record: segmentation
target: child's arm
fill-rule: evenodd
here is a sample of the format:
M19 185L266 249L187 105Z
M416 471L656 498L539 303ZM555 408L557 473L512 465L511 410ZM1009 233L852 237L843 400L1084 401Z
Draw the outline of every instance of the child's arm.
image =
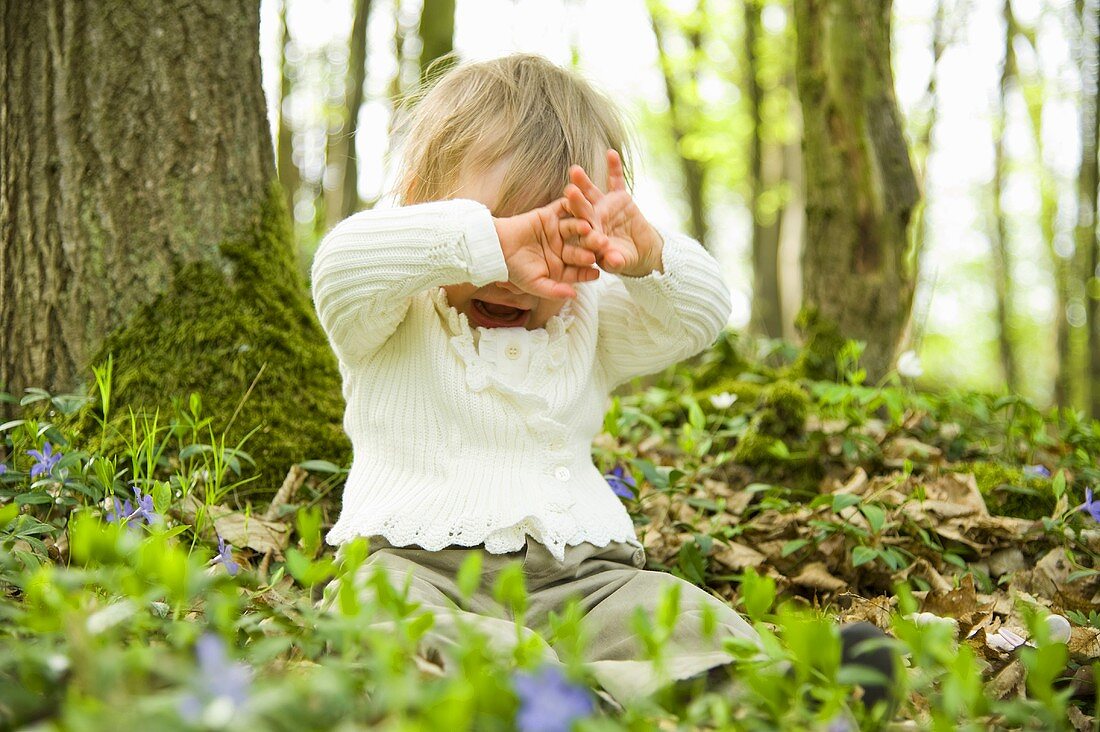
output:
M358 212L338 223L324 238L315 253L311 271L311 291L319 319L339 360L348 365L357 364L384 344L405 317L413 295L433 287L468 282L478 286L505 280L540 297L576 297L572 283L594 280L599 272L591 267L595 256L579 246L565 243L565 236L585 241L591 227L563 220L564 200L514 217L495 219L484 205L474 200L454 199L394 208Z
M324 238L315 253L311 270L311 291L319 319L339 360L352 366L379 348L392 335L408 311L411 296L435 286L469 282L480 286L509 277L492 218L485 206L472 200L448 200L388 209L360 211L339 222Z
M618 153L608 150L608 192L604 195L578 165L569 171L573 184L566 188L567 205L572 214L590 223L595 233L586 239L601 268L617 276L604 278L599 299L599 323L597 352L612 387L639 375L651 373L693 355L711 345L727 321L732 308L730 294L720 274L717 263L696 241L685 235L657 230L646 221L626 189Z

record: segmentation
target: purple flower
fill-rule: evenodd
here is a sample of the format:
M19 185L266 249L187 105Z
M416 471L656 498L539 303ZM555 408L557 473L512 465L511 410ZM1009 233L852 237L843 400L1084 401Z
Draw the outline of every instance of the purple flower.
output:
M238 572L240 567L239 563L235 562L232 557L232 545L228 545L220 535L218 537L218 554L210 561L210 567L219 564L223 564L230 576L235 576Z
M568 732L574 720L591 715L596 706L589 692L582 686L569 683L558 666L546 665L537 674L517 673L514 678L514 687L521 703L516 722L520 732Z
M27 451L27 454L39 461L31 467L30 476L32 479L43 473L50 474L63 455L59 452L55 453L50 442L45 442L42 451L34 450Z
M8 468L6 464L0 463L0 475L2 475L7 472Z
M1023 468L1023 474L1030 477L1047 478L1051 478L1051 471L1043 465L1039 464L1040 465L1030 465Z
M132 517L150 524L154 523L158 516L155 511L153 500L151 494L143 495L135 485L134 489L136 504Z
M1100 500L1093 501L1093 492L1091 488L1086 488L1086 496L1085 503L1078 507L1079 510L1087 511L1095 521L1100 522Z
M613 468L611 472L603 476L611 486L614 493L623 498L634 498L634 494L631 489L636 487L635 481L629 473L625 473L624 468L620 465Z
M125 500L120 503L117 497L114 497L113 500L115 508L107 514L106 518L109 523L115 523L128 518L133 514L133 509L129 501Z
M195 650L199 666L199 672L192 682L192 692L181 700L179 711L182 717L193 724L201 720L209 726L225 726L247 701L252 674L251 669L245 664L231 662L227 656L225 645L220 636L207 632L196 641Z

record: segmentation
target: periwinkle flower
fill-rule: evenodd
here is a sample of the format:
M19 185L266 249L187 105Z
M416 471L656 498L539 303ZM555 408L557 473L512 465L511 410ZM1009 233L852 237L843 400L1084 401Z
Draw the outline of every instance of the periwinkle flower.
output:
M235 562L232 557L232 545L228 545L220 535L218 537L218 554L210 561L210 566L214 566L218 564L224 565L229 575L234 577L238 572L240 568L239 563Z
M151 494L147 494L143 495L138 487L134 487L136 504L133 517L151 524L158 518L158 514L156 514Z
M1100 500L1093 500L1093 492L1091 488L1086 488L1086 496L1085 503L1078 507L1078 509L1088 512L1095 521L1100 522Z
M520 708L516 718L517 728L522 732L568 732L574 720L591 715L596 708L591 694L582 686L569 682L557 666L547 665L534 674L519 672L514 676L514 686L520 701Z
M7 472L8 468L6 464L2 463L0 463L0 475L2 475Z
M634 479L630 474L625 472L623 467L619 465L603 476L611 486L614 493L623 498L635 498L632 489L637 487Z
M113 497L114 506L114 510L107 513L106 520L110 523L117 523L130 517L133 513L133 508L128 500L124 500L120 503L117 497Z
M32 479L43 473L50 474L63 455L59 452L54 452L52 444L48 441L44 443L43 451L33 450L26 451L28 455L35 458L38 461L31 467L30 476Z
M1051 478L1051 471L1043 465L1039 464L1040 465L1029 465L1024 467L1022 471L1026 476L1040 478Z
M220 636L207 632L196 641L195 649L200 671L192 681L192 692L182 699L178 709L182 717L193 724L201 722L206 726L219 727L227 725L247 701L252 675L251 669L247 665L233 662L227 656L225 645Z

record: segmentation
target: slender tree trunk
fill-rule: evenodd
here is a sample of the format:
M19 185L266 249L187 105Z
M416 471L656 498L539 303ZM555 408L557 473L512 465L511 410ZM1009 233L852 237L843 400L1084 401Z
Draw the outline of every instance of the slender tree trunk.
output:
M337 460L350 453L341 430L340 377L295 264L288 217L278 182L261 80L258 43L259 3L162 3L152 1L104 4L44 0L0 4L0 43L6 58L0 69L0 380L15 395L30 385L68 392L91 382L89 366L115 358L110 421L134 411L159 409L163 424L174 411L170 400L200 391L216 429L225 429L229 446L259 425L246 448L261 466L262 488L274 490L292 462L328 455ZM88 449L97 434L92 405L69 427Z
M285 194L287 208L293 216L296 193L300 184L300 176L298 168L293 159L293 131L289 122L287 112L288 101L292 90L294 70L288 59L288 49L293 43L287 23L287 5L290 0L282 0L279 13L281 34L280 51L280 89L278 115L277 156L279 181Z
M1057 365L1053 393L1054 403L1059 406L1068 406L1074 403L1072 396L1075 379L1074 374L1079 371L1080 359L1075 357L1067 311L1071 298L1071 285L1073 274L1072 259L1059 252L1056 246L1056 230L1059 217L1059 193L1058 186L1049 168L1042 164L1045 159L1043 120L1044 100L1042 78L1028 82L1020 76L1018 67L1013 70L1022 89L1034 145L1040 165L1039 183L1040 195L1040 229L1045 247L1049 255L1055 283L1056 306L1055 311L1055 345ZM1017 37L1026 40L1037 54L1037 39L1035 30L1016 25Z
M910 217L920 198L895 99L891 65L890 0L802 0L794 4L798 39L797 78L804 119L803 151L807 202L807 235L803 259L804 304L837 325L845 336L866 342L863 361L872 379L889 370L895 349L911 309L916 267L908 258Z
M423 6L418 33L422 44L419 64L421 82L427 78L432 62L452 52L453 47L455 0L423 0ZM453 64L453 58L440 63L437 68L440 73Z
M357 184L356 138L359 112L363 102L366 68L367 29L371 4L370 0L354 0L352 29L348 40L349 52L345 91L339 129L329 132L329 143L327 147L326 176L328 180L325 190L327 227L331 227L358 209L360 205Z
M1096 296L1096 284L1100 263L1097 238L1097 189L1100 178L1098 166L1098 150L1100 146L1100 72L1098 65L1100 57L1100 3L1095 0L1086 0L1078 3L1081 32L1081 55L1080 62L1082 83L1081 118L1081 137L1082 155L1078 178L1078 215L1076 231L1077 253L1084 265L1088 337L1088 372L1087 377L1090 412L1095 417L1100 416L1100 297Z
M781 146L772 144L764 148L762 116L763 91L757 79L757 45L759 37L761 8L758 0L744 0L744 39L746 64L745 83L752 127L749 150L748 204L753 223L752 234L753 284L753 324L764 335L775 338L782 336L783 318L779 288L779 252L781 212L773 210L765 214L761 210L761 195L769 186L778 183L783 177L784 152ZM771 175L765 175L765 167L773 168Z
M998 328L998 350L1007 388L1011 392L1019 392L1019 372L1013 345L1010 323L1013 297L1012 262L1006 216L1002 205L1008 166L1005 141L1008 119L1007 99L1016 76L1015 57L1012 44L1017 31L1010 0L1004 0L1003 15L1005 23L1004 38L1004 57L999 82L999 103L996 121L998 127L994 134L994 173L992 183L992 211L993 225L990 232L993 280L996 297L996 316Z
M655 2L649 2L651 26L655 37L665 89L669 104L669 117L678 158L680 162L686 196L689 208L689 234L706 247L708 240L708 230L705 198L706 170L702 162L687 153L685 143L690 130L690 120L695 113L680 93L672 61L668 54L664 28L658 19L659 9ZM687 34L694 58L699 54L702 43L701 27L704 23L700 22ZM700 0L697 12L705 13L704 0ZM694 77L690 82L694 89L695 83Z

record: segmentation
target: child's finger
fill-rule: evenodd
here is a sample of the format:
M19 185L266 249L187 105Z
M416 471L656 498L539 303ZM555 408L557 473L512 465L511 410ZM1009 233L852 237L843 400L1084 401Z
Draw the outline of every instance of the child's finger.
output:
M590 250L571 244L566 244L562 250L562 260L565 264L569 265L589 267L596 263L596 255Z
M563 239L567 239L577 237L582 237L588 234L592 231L592 225L583 218L561 218L558 223L560 235Z
M565 196L567 200L568 209L574 217L583 219L595 228L598 224L594 207L590 200L586 198L579 187L574 184L568 184L565 189Z
M599 270L590 266L570 266L565 268L562 274L562 280L569 283L579 282L581 283L591 281L597 279L599 275Z
M569 171L570 181L580 189L585 198L595 204L602 198L604 194L593 182L581 166L577 165L572 165Z
M609 192L622 191L626 190L622 160L618 152L613 149L608 149L607 154L608 180L608 186Z

